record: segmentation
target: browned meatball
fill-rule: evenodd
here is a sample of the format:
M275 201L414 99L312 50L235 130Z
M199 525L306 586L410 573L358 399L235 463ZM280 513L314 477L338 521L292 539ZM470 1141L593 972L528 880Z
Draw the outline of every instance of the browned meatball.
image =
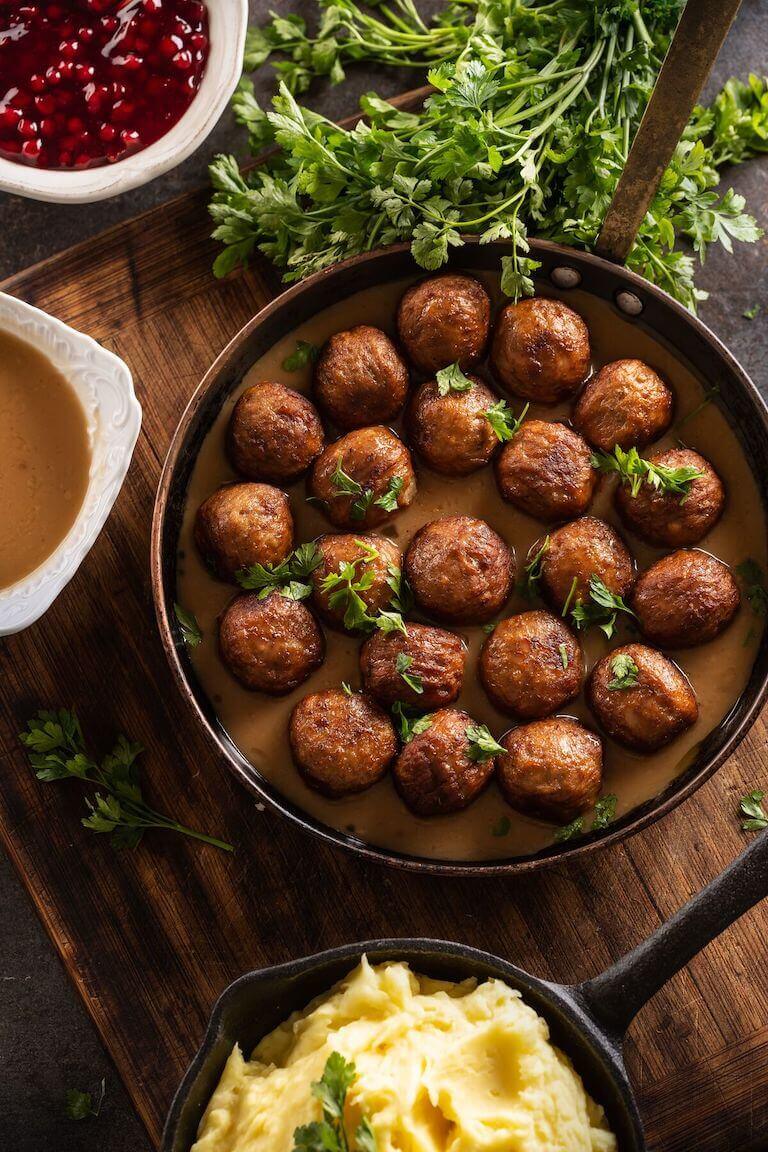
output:
M219 622L219 643L222 659L231 672L245 687L272 695L282 695L291 691L306 680L323 662L325 651L324 637L316 621L304 605L277 592L272 592L262 600L257 593L245 593L237 596L224 611Z
M625 524L642 539L653 545L676 548L697 543L708 533L721 516L725 501L725 492L721 480L707 460L696 452L686 448L674 448L648 457L655 465L670 469L692 468L701 474L691 482L687 495L658 491L645 482L635 497L625 484L617 488L615 500L617 508Z
M490 299L481 284L470 276L459 274L442 274L419 282L405 292L398 307L397 324L400 341L414 365L424 374L432 375L440 369L457 362L465 370L481 359L487 343L490 319Z
M664 557L655 563L638 578L633 597L632 604L644 636L651 642L660 646L675 648L696 646L711 641L725 629L732 620L740 604L739 588L729 568L719 560L701 550L680 550Z
M501 741L506 751L497 758L497 778L503 795L513 808L528 815L562 824L568 823L581 813L594 805L601 791L603 752L600 738L573 718L556 716L523 725L506 734Z
M600 724L611 737L628 747L642 751L653 751L668 743L697 721L698 715L696 696L688 680L678 667L658 651L640 644L630 644L614 650L598 661L593 668L587 684L587 696L589 704Z
M464 392L450 391L444 396L440 395L437 382L433 380L422 384L416 392L407 410L406 425L409 442L431 469L446 475L468 475L488 463L500 442L487 418L487 412L499 398L477 377L471 375L472 387Z
M587 326L577 313L557 300L539 297L504 306L497 318L491 343L491 365L495 376L509 392L539 403L554 403L575 393L589 370L591 352Z
M360 654L360 664L363 683L367 691L387 707L399 701L429 710L455 702L461 691L465 664L465 650L460 637L442 629L409 622L407 626L408 634L375 632L363 645ZM422 690L418 692L411 684L420 685Z
M293 548L294 526L287 495L276 488L262 484L248 482L223 485L200 505L196 515L194 530L195 542L202 556L220 578L233 581L238 571L253 564L276 565L283 561Z
M359 325L330 337L321 352L314 372L314 390L317 402L329 419L343 429L352 429L395 419L404 405L409 385L409 376L407 366L388 336L380 329L367 325Z
M307 784L324 795L335 798L365 790L381 778L386 772L397 751L397 740L391 720L382 709L365 695L357 693L350 694L338 688L309 694L295 706L290 718L289 739L295 763Z
M500 610L510 595L515 577L515 561L513 553L502 539L485 521L469 516L448 516L428 523L416 533L406 553L405 570L417 604L425 613L449 622L470 624L486 622Z
M248 388L239 398L232 412L227 431L227 451L235 469L250 480L274 483L291 483L307 471L324 446L325 436L319 416L313 404L298 392L279 383L264 381Z
M606 364L588 381L576 403L573 415L574 424L590 443L603 451L610 452L617 445L625 449L634 446L640 448L661 436L671 424L673 409L673 398L671 390L652 368L638 359L625 359Z
M470 754L472 748L466 730L474 728L474 722L466 712L455 709L442 709L432 714L429 727L406 744L394 764L393 773L397 788L405 803L415 814L426 817L458 811L466 807L476 798L489 782L495 767L495 759L473 760Z
M562 611L567 600L573 605L581 601L589 601L589 581L593 575L598 577L613 594L626 598L633 585L635 574L633 559L620 537L606 522L590 516L584 516L563 526L551 534L541 562L541 582L544 595L555 610Z
M345 584L323 590L323 582L332 574L338 575L344 565L355 564L355 583L371 584L356 591L356 596L364 602L369 616L374 617L383 609L389 609L394 593L389 581L393 579L390 569L398 571L402 568L402 555L398 546L392 541L377 535L326 534L315 542L323 561L312 571L313 602L323 620L336 629L345 630L344 618L350 605L350 596L344 594Z
M395 515L397 511L410 505L416 493L416 480L409 450L392 431L381 425L352 431L327 447L316 461L310 479L311 495L322 502L327 516L335 526L357 530L376 526Z
M528 420L523 423L518 433L504 447L495 464L497 484L503 498L534 518L547 521L567 520L581 515L586 511L593 497L598 477L591 465L591 451L581 436L562 423Z
M483 644L479 665L480 679L494 707L523 719L532 719L547 716L577 695L582 685L584 671L581 649L573 633L560 619L545 611L530 611L505 619L499 623Z

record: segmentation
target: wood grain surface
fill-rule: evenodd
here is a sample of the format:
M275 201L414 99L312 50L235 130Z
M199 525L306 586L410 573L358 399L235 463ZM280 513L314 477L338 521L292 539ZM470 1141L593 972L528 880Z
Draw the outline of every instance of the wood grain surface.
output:
M516 881L431 878L385 870L321 845L253 802L236 784L192 724L173 686L155 630L148 565L150 518L161 462L186 401L217 352L279 287L267 268L216 284L204 194L177 201L24 273L1 286L97 338L130 363L144 410L144 426L127 483L95 548L47 616L28 632L0 642L0 816L4 841L155 1142L173 1092L202 1035L210 1006L226 983L246 970L352 940L389 935L422 935L457 939L501 954L540 976L573 983L597 972L645 936L738 853L746 841L735 814L739 795L765 781L765 722L759 722L734 758L690 800L648 831L585 860ZM636 1020L627 1041L627 1060L645 1115L650 1146L658 1152L718 1152L764 1148L768 1140L768 999L765 992L768 909L762 906L743 919L665 988ZM45 785L34 779L16 734L38 706L76 705L87 733L106 746L118 729L144 744L143 772L147 793L158 808L237 844L233 857L167 834L149 833L139 851L116 856L107 842L80 828L84 797L78 783Z

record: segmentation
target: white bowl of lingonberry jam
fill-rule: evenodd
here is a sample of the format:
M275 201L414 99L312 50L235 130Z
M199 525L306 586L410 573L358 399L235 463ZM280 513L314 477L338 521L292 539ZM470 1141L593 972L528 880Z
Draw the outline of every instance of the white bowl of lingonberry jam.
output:
M86 202L107 198L144 184L179 164L203 142L221 116L240 76L248 15L248 0L0 0L0 190L41 200L57 202Z

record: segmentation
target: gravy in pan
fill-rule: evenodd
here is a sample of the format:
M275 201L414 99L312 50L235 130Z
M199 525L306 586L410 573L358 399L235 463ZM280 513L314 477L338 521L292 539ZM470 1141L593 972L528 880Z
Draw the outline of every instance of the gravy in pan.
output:
M360 795L331 802L307 788L292 763L286 729L292 708L305 694L348 682L359 688L358 640L327 629L328 655L322 667L294 693L277 699L246 691L227 672L217 653L217 617L236 591L212 577L201 561L191 538L196 507L220 484L235 478L224 451L225 431L233 405L243 388L261 379L275 379L309 393L312 368L290 375L280 366L299 338L319 345L334 332L359 323L375 323L393 335L396 304L410 280L366 290L324 310L277 344L252 367L239 389L229 397L203 445L191 477L180 540L177 599L196 616L205 639L189 653L197 675L228 734L257 770L290 800L321 821L378 846L429 858L489 860L534 852L552 844L553 826L518 814L505 803L494 784L464 812L430 819L418 819L405 808L388 777ZM699 701L699 721L672 744L651 756L633 753L605 738L604 794L616 793L618 816L656 796L690 763L700 742L726 716L746 686L762 628L745 601L730 627L710 645L671 654L690 679ZM725 483L728 501L722 519L700 546L734 567L750 556L765 568L767 535L760 496L737 439L714 404L708 405L652 447L670 446L679 436L711 461ZM546 528L500 500L491 466L456 480L430 473L415 458L419 487L415 502L383 528L404 549L421 524L444 515L462 513L485 518L515 550L520 576L528 548ZM617 358L637 357L648 362L673 386L676 399L676 421L702 404L703 383L668 349L607 305L578 290L559 295L588 322L595 367ZM490 705L476 677L477 657L485 635L481 627L458 628L469 647L464 689L457 704L499 737L515 723ZM589 512L618 526L642 570L663 553L626 534L612 506L614 478L604 480ZM299 543L333 530L320 511L305 502L304 481L289 489ZM587 669L608 650L636 636L621 622L611 643L596 629L580 634ZM562 710L596 727L582 696ZM568 416L568 406L532 408L528 414L548 419ZM502 615L535 607L516 593ZM489 278L486 285L499 303L496 287ZM512 398L509 403L517 414L523 402Z
M71 385L44 355L29 343L9 333L0 331L0 590L24 578L45 561L69 532L81 507L87 491L91 458L85 413Z

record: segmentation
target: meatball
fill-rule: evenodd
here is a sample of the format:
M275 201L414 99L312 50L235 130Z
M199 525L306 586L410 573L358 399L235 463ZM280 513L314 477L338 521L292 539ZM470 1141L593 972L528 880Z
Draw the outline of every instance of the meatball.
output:
M396 786L406 805L417 815L427 817L458 811L468 806L487 785L494 771L495 763L493 758L473 760L470 754L473 748L466 732L474 727L474 722L466 712L455 709L441 709L433 714L428 728L416 736L403 748L394 764L393 773Z
M638 578L633 597L632 606L644 635L651 643L670 648L693 647L711 641L729 625L740 605L739 588L729 568L719 560L701 550L679 550L658 560Z
M323 503L328 518L338 527L357 529L377 526L411 503L416 493L416 480L409 450L392 431L381 425L352 431L326 448L315 463L310 480L311 495Z
M289 739L293 757L298 769L308 786L329 797L334 798L366 790L385 774L397 751L397 740L391 720L381 708L366 696L358 693L350 694L338 688L309 694L295 706L290 718Z
M721 480L707 460L696 452L686 448L674 448L648 457L654 464L667 469L692 468L701 474L691 482L687 496L658 490L645 482L635 497L625 484L617 488L615 500L617 509L627 527L648 543L659 546L677 548L697 543L706 535L719 519L725 503L725 492Z
M575 697L581 689L584 671L581 649L572 631L558 618L545 611L530 611L502 620L484 643L480 654L479 675L485 691L496 708L526 720L547 716Z
M298 392L279 383L264 381L248 388L239 398L230 417L227 433L227 451L235 469L250 480L282 484L292 483L307 471L324 447L325 437L319 416L313 404Z
M589 599L589 586L592 575L598 577L614 595L625 597L632 590L635 574L633 559L620 537L606 522L590 516L584 516L563 526L551 534L541 560L541 582L544 595L555 610L562 611L568 600L572 605Z
M456 700L461 691L465 665L465 650L460 637L442 629L409 622L407 637L400 633L375 633L363 644L360 654L360 664L363 683L367 691L381 703L390 706L398 701L425 709L439 708ZM421 692L412 687L414 683L421 686Z
M617 741L633 749L647 752L656 750L671 741L696 722L698 715L696 696L688 680L679 668L659 651L640 644L630 644L613 650L595 664L587 684L587 696L590 707L606 732Z
M421 281L407 290L401 299L397 314L397 326L400 340L412 362L423 374L432 375L440 369L457 362L465 370L482 359L488 339L490 319L490 299L482 285L472 277L461 274L442 274Z
M581 436L562 423L529 420L524 422L516 435L504 447L495 464L496 478L501 496L520 510L537 519L548 521L568 520L583 515L591 502L599 477L591 465L591 451Z
M219 646L222 659L232 674L248 689L261 691L271 695L282 695L291 691L306 680L323 662L325 651L324 637L313 616L304 605L277 592L272 592L263 600L257 593L246 593L236 596L223 613L219 622Z
M314 372L314 391L318 404L330 420L344 430L395 420L404 404L409 386L409 373L406 365L389 337L380 329L367 325L359 325L330 337L321 352Z
M497 317L491 344L491 366L495 376L509 392L539 403L553 403L575 394L589 370L591 352L587 326L577 313L557 300L538 297L505 306Z
M599 737L576 720L568 717L555 716L525 724L506 734L501 742L505 750L497 759L497 777L501 791L510 805L524 814L562 824L568 823L581 813L594 805L601 791L603 755L602 742Z
M416 533L406 553L405 569L416 603L426 613L444 621L468 624L486 622L500 610L510 595L515 579L515 555L498 534L483 520L468 516L449 516L427 523Z
M430 468L437 472L448 475L468 475L487 464L500 443L487 417L487 412L499 398L478 378L471 375L472 387L465 392L449 391L444 397L439 394L437 382L433 380L422 384L416 392L407 410L406 425L409 442Z
M638 359L625 359L606 364L588 381L576 403L573 414L574 425L592 445L606 452L612 451L616 445L626 449L633 446L642 447L661 436L671 424L673 409L673 398L671 390L652 368Z
M197 510L194 528L194 538L201 555L220 578L234 582L237 571L254 564L276 565L283 561L292 550L294 539L294 526L287 495L278 489L264 484L246 482L224 485L204 501Z
M355 593L362 600L369 615L373 617L390 606L394 593L389 581L393 579L390 569L400 572L402 557L399 547L392 541L376 535L328 534L317 539L316 544L322 560L312 573L313 602L321 618L332 627L345 631L344 621L350 598L346 595L334 597L334 593L343 593L346 585L323 590L323 581L332 574L338 574L344 565L351 564L355 566L355 583L371 583Z

